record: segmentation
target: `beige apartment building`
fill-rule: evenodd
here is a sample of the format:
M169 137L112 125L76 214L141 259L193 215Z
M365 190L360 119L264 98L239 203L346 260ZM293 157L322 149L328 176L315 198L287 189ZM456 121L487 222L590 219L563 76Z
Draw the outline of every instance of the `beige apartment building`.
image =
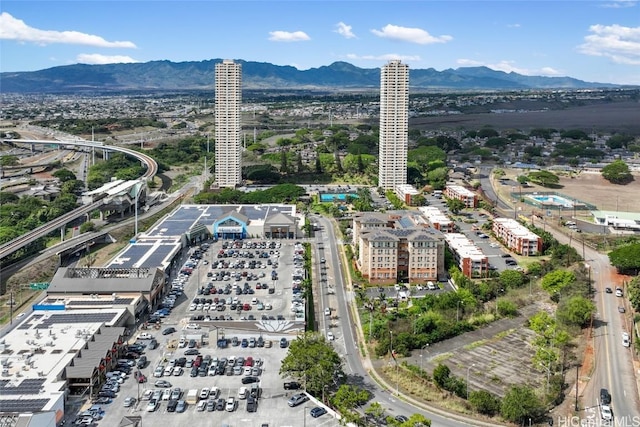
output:
M450 185L445 188L444 194L447 198L454 199L462 201L467 208L476 208L478 205L478 198L476 194L472 191L464 187L457 185Z
M353 233L357 256L357 267L363 276L372 283L383 284L391 284L405 279L412 283L424 283L446 277L444 262L445 245L442 233L428 225L424 217L414 212L401 211L392 213L363 213L355 215L353 221Z
M525 256L532 256L539 255L542 250L542 238L537 235L515 220L511 218L495 218L493 221L493 226L492 230L496 238L500 240L506 247L518 254Z
M379 154L378 158L379 178L378 186L386 190L395 190L397 186L407 184L408 127L409 79L409 68L407 64L402 64L400 60L390 60L381 70L380 105Z
M235 187L241 185L242 153L241 118L240 109L242 101L241 84L241 64L237 64L231 60L226 60L215 65L215 112L214 116L215 124L215 184L219 187Z

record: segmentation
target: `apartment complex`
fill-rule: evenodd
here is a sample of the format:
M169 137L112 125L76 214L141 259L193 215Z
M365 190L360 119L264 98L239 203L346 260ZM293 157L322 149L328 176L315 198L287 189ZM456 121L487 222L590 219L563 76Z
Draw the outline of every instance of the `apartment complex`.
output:
M509 218L495 218L493 221L493 226L492 230L496 238L503 242L506 247L520 255L529 256L538 255L542 250L542 238L537 235L513 219Z
M478 199L477 195L473 192L464 187L457 185L450 185L445 188L444 195L451 199L456 199L462 201L467 208L476 208L478 205Z
M438 208L434 206L423 206L418 208L418 209L425 217L432 227L444 233L451 233L455 231L455 222L445 214Z
M215 65L215 179L215 184L219 187L235 187L241 184L241 168L242 142L240 109L242 100L241 87L241 64L237 64L229 59Z
M400 60L392 60L382 67L381 72L380 107L379 156L378 155L379 179L378 186L386 190L395 190L397 186L407 184L408 121L409 85L409 70L408 65L402 64Z
M353 221L354 239L357 255L357 266L362 275L370 282L381 284L390 284L405 279L412 283L424 283L446 277L444 262L445 245L442 233L430 227L422 216L414 212L401 211L390 213L363 213L355 215Z
M489 264L488 257L483 253L481 249L476 246L474 242L461 233L448 233L444 235L447 244L459 268L464 275L470 278L484 277L488 277L489 271Z

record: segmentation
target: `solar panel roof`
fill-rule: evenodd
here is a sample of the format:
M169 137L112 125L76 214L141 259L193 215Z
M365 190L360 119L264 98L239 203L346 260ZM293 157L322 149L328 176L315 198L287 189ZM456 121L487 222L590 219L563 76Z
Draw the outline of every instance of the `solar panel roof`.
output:
M42 411L42 410L49 401L49 399L9 399L1 401L2 407L2 412L10 413L15 412L26 413L33 412L33 413Z
M50 325L62 323L100 323L113 321L112 320L119 314L115 312L99 312L94 313L74 313L52 314L49 318L45 319L36 326L36 329L48 329Z
M40 393L41 388L45 382L45 378L35 378L33 379L25 379L19 383L14 385L6 382L0 390L0 395L19 395L36 394ZM4 409L4 399L2 402L3 411Z

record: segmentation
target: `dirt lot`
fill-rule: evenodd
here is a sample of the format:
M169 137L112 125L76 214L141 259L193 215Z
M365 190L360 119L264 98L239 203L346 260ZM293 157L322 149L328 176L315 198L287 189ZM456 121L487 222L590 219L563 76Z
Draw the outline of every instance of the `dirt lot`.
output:
M640 200L637 196L640 192L640 174L634 174L635 180L627 185L619 185L613 184L602 178L601 173L587 172L583 172L572 178L568 176L560 176L560 182L561 188L555 189L550 189L535 185L525 191L523 188L523 193L530 193L538 191L544 192L554 191L587 203L595 205L600 210L618 210L622 212L640 212ZM505 170L508 177L515 179L518 175L523 174L523 170ZM509 198L504 189L496 188L504 198Z
M560 183L563 187L558 191L583 201L597 206L599 210L616 210L616 204L619 211L632 212L640 212L640 200L637 196L640 192L640 174L634 175L635 180L629 184L625 185L619 185L613 184L602 178L601 173L594 173L584 172L574 179L566 177L561 178Z

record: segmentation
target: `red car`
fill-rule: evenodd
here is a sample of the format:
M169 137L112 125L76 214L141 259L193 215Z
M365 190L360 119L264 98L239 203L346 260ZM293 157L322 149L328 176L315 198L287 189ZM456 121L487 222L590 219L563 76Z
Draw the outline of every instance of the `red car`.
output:
M145 383L147 380L146 376L139 371L136 371L134 375L135 379L139 382L137 383Z

